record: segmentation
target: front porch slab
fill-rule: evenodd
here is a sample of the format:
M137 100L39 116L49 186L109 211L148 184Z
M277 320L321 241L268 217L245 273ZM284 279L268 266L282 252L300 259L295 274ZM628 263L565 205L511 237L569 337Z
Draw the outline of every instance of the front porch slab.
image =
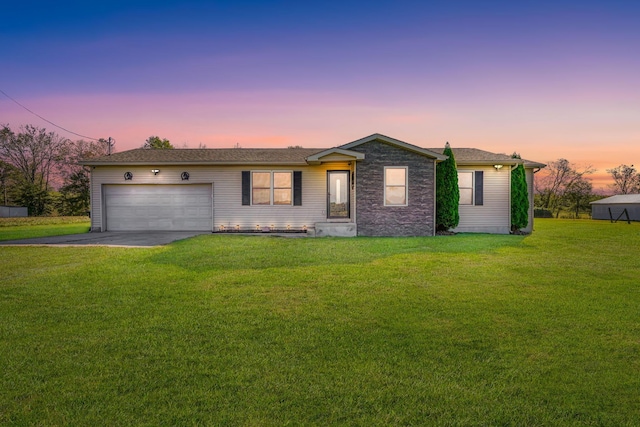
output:
M353 237L357 236L357 225L353 223L322 222L320 223L315 223L315 237Z

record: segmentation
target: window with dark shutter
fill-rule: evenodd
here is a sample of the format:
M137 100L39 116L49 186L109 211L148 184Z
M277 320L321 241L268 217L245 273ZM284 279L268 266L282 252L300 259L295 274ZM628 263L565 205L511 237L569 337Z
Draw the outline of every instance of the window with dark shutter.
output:
M250 171L242 171L242 205L251 205L251 199L250 195L251 191L251 186Z
M475 171L475 196L474 201L475 199L475 205L483 205L483 171Z
M293 171L293 206L302 206L302 171Z

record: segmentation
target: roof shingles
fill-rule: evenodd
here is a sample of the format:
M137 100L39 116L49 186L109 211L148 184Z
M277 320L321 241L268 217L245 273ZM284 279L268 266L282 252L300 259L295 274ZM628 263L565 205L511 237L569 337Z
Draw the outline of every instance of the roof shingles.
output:
M232 148L230 149L135 149L96 158L83 160L81 163L88 165L140 164L263 164L306 164L306 158L325 149L288 148L284 149L258 149Z
M275 164L284 165L306 165L308 157L327 150L326 148L285 148L281 149L267 148L189 149L144 149L140 148L116 153L91 159L85 159L79 163L92 166L109 165L189 164L196 165L225 165L258 164L271 165ZM464 165L501 163L514 165L523 162L526 167L545 167L543 164L526 160L515 159L505 154L499 154L473 148L452 148L457 163ZM442 154L443 148L429 148L428 150L435 153Z

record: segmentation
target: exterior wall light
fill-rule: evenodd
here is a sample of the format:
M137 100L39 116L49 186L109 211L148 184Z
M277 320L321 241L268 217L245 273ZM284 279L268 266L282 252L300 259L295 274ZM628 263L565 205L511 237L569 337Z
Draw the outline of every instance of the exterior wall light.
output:
M237 232L238 231L240 230L240 226L238 223L235 228Z
M133 174L130 172L125 172L124 175L124 179L127 180L132 180L133 178Z
M156 175L161 171L158 169L152 169L151 172L155 175Z
M184 171L186 172L182 172L181 177L181 178L184 182L184 180L189 180L190 176L188 172Z
M496 170L500 170L503 166L502 164L495 164L494 167Z

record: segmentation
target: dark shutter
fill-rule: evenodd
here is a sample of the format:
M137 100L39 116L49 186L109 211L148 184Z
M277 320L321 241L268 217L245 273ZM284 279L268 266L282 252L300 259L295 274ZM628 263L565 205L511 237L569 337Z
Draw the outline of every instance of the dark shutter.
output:
M293 202L294 206L302 206L302 171L293 171Z
M483 171L475 171L475 205L483 205Z
M250 171L242 171L242 205L250 205L251 182L250 177Z

